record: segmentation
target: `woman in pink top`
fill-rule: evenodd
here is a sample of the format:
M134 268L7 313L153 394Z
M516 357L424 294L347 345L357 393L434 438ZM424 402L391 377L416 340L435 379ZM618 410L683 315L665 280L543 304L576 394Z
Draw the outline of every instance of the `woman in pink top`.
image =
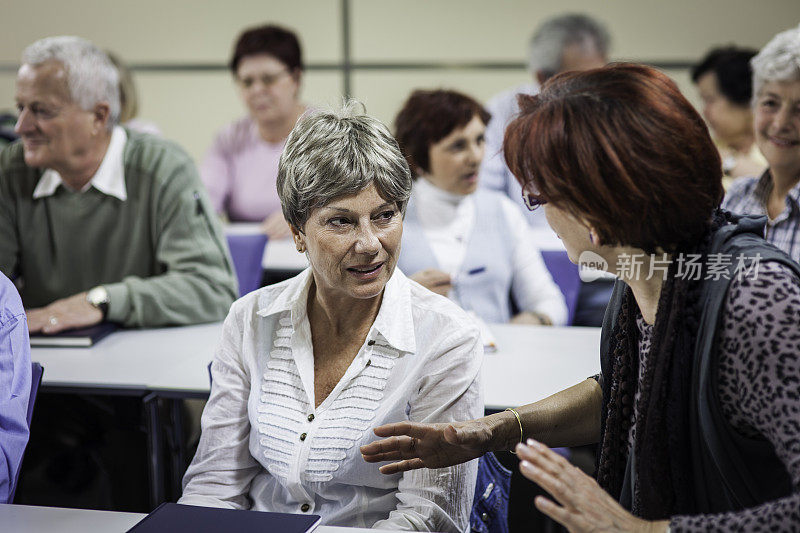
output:
M231 222L246 222L263 221L263 230L271 239L289 236L289 229L283 217L276 189L278 162L287 137L297 120L307 109L299 100L303 66L300 44L294 33L273 24L244 30L236 43L230 65L241 96L249 111L249 115L227 126L218 134L201 167L201 175L217 212L226 216Z

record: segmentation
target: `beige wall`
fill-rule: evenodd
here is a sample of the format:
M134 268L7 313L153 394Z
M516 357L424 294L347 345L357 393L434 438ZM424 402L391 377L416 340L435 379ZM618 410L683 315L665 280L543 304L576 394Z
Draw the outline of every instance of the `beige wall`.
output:
M692 62L714 45L733 43L759 48L778 31L800 24L800 0L687 0L657 1L635 0L582 1L530 0L350 0L351 55L356 67L352 76L352 94L366 103L368 110L389 124L412 87L452 87L484 100L499 90L528 80L525 70L452 68L452 63L479 62L522 62L530 31L544 18L566 11L585 11L607 23L614 39L612 55L615 59L666 62ZM270 20L294 28L302 37L306 62L311 65L340 65L343 59L341 0L248 0L210 1L138 0L132 3L115 0L10 0L3 8L4 27L0 41L0 109L13 108L14 67L24 46L45 35L78 34L116 52L132 65L225 65L236 34L244 27ZM156 122L167 136L178 141L196 158L201 157L217 128L244 113L227 72L221 69L200 71L172 70L135 72L141 101L140 117ZM343 71L312 69L306 75L304 90L306 100L319 106L338 102L343 88ZM422 63L451 64L451 68L429 70L361 69L358 64ZM685 69L668 71L694 102L695 96Z

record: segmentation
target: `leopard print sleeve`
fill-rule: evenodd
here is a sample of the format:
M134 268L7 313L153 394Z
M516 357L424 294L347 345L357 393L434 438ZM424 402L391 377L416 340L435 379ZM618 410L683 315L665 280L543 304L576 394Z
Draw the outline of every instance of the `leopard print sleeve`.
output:
M778 263L763 263L754 279L732 280L726 300L722 323L719 359L719 394L724 414L736 430L747 436L762 435L771 442L791 477L793 492L790 496L738 512L710 515L672 517L671 531L763 531L776 532L800 530L800 281L791 270Z

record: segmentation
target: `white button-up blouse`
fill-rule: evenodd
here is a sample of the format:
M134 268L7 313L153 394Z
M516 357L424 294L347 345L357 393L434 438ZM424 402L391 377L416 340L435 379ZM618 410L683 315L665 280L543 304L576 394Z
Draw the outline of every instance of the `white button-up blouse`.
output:
M317 408L314 395L314 356L306 305L312 274L308 269L295 278L252 292L234 303L224 324L223 336L213 361L211 395L202 416L202 434L199 447L184 479L184 491L179 503L280 512L320 514L323 524L425 531L463 531L468 525L478 461L441 469L423 469L387 476L361 458L359 447L376 439L371 428L395 421L439 422L456 421L483 416L480 370L483 355L479 332L469 317L452 302L421 287L396 269L385 288L381 306L365 342L336 387Z

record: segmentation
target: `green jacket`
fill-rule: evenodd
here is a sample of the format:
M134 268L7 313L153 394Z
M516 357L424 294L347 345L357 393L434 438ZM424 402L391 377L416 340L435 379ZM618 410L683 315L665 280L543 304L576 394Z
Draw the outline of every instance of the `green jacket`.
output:
M14 143L0 151L0 271L18 282L25 308L36 308L103 284L109 293L108 320L128 326L148 327L189 324L222 320L237 295L237 285L221 227L212 210L192 160L180 147L163 139L126 130L128 137L124 151L124 163L127 200L123 201L92 188L84 192L72 192L61 185L52 196L33 199L33 192L44 170L25 166L21 143Z

